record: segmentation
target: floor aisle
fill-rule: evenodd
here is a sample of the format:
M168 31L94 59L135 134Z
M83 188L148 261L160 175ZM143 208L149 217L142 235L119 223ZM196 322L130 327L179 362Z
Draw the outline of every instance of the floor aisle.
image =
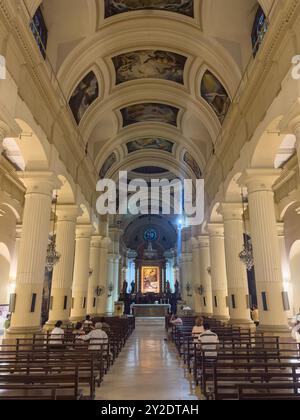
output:
M103 385L97 390L96 397L97 400L194 400L199 399L200 395L196 395L193 389L187 373L177 355L176 350L172 343L164 341L165 334L164 325L164 320L158 319L137 319L136 328L109 374L105 377Z

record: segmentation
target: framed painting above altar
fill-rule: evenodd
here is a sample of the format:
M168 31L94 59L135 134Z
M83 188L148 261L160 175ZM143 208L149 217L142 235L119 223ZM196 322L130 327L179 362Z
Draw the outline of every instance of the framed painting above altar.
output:
M142 267L142 292L143 294L150 293L160 293L160 268L158 267Z

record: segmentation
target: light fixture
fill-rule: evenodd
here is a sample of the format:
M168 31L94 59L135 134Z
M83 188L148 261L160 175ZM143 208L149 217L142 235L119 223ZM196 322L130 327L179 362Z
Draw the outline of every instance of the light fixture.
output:
M212 271L211 267L208 267L207 270L208 273L211 277Z
M186 287L187 295L188 297L192 297L192 294L190 294L191 290L191 286L189 282L187 282Z
M89 270L89 276L90 278L93 274L94 271L91 267Z
M111 282L108 287L109 293L108 297L111 297L112 295L113 290L114 292L114 286L112 282Z
M244 232L244 242L243 249L239 255L240 260L243 262L246 267L247 271L252 271L254 264L253 250L251 238L247 235L245 210L246 212L245 205L245 199L244 194L242 188L242 198L243 212Z
M52 272L54 267L59 261L61 257L61 255L56 249L56 243L55 226L57 207L57 202L58 196L56 195L53 200L53 204L55 205L54 211L53 230L52 236L49 240L48 243L46 261L46 268L48 272Z
M198 288L198 292L201 297L204 293L204 289L203 285L200 285Z
M101 286L97 286L97 288L95 290L96 296L100 297L103 293L104 292L104 288Z

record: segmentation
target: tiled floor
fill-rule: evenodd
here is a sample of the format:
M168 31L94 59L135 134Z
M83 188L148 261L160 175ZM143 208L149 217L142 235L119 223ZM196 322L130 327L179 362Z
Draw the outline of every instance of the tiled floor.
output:
M196 400L200 398L200 395L196 395L189 376L177 355L176 349L172 343L164 341L165 335L164 324L164 320L158 319L137 319L136 330L130 338L115 364L108 375L104 378L104 384L97 390L96 397L97 400Z

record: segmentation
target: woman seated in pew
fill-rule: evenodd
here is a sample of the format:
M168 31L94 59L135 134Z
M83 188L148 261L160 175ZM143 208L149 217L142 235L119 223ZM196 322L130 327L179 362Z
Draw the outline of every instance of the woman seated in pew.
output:
M63 323L62 321L58 321L55 325L55 327L52 331L50 336L49 345L54 346L59 345L57 346L61 346L63 343L64 334L65 334L64 330L62 328Z
M105 322L105 317L102 317L99 322L103 323L102 324L102 329L106 332L110 332L110 325Z
M193 341L196 343L199 341L199 338L202 333L204 333L204 329L203 324L204 324L204 320L202 317L198 317L195 322L195 326L194 326L192 331L192 335L194 339Z
M297 324L295 326L292 331L292 336L294 340L296 340L297 343L300 344L300 321L298 320Z
M72 332L72 333L74 337L76 345L77 343L81 343L82 345L82 340L80 340L80 336L81 337L85 335L85 332L83 328L83 324L81 322L77 322L75 328Z
M102 349L102 345L108 343L108 337L106 333L102 330L102 323L96 323L95 328L96 329L92 330L88 335L77 337L81 340L85 341L89 341L89 350L93 351Z

